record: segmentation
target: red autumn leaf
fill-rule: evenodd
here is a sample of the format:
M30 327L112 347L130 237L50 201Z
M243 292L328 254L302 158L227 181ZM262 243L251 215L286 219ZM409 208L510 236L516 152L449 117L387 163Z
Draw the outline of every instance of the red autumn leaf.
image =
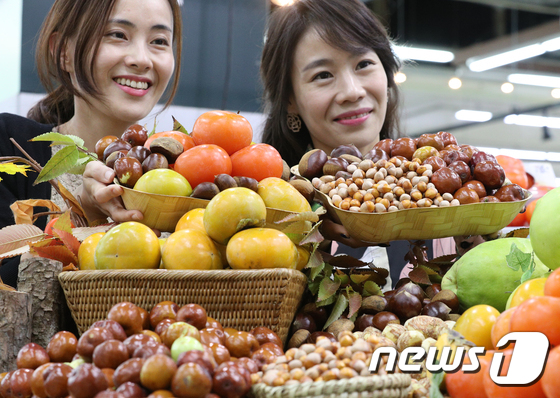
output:
M35 252L42 257L51 259L59 261L65 266L71 264L71 263L75 264L79 263L77 257L73 254L71 250L65 246L61 245L60 246L38 247L34 247Z
M410 272L408 276L411 280L412 281L419 284L427 284L427 285L431 284L431 283L430 279L426 270L419 267L414 267Z
M57 235L66 247L71 250L73 254L77 257L80 244L80 243L77 238L72 235L72 233L69 233L63 230L59 230L53 227L53 233Z

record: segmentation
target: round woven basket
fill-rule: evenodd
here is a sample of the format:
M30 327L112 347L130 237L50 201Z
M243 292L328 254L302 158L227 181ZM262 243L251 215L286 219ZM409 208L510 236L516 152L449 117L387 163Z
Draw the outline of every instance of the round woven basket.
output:
M364 377L361 376L348 379L336 380L321 382L304 383L278 387L270 387L263 383L255 384L251 389L252 396L256 398L302 398L306 397L325 398L403 398L407 396L410 388L411 382L410 375L399 373L398 374L376 375Z
M329 196L315 189L316 196L323 204L332 217L339 220L353 238L367 242L383 243L398 240L419 240L468 235L486 235L494 233L507 226L523 208L532 195L529 191L524 190L525 199L520 201L492 203L475 203L457 206L431 208L414 208L387 213L365 213L343 210L333 205ZM294 166L291 171L299 177L298 167Z

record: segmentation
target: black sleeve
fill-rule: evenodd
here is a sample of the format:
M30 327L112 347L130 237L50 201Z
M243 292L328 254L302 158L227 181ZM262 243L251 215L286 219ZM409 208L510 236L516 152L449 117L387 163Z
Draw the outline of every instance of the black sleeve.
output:
M42 166L50 159L51 149L48 142L28 142L34 137L52 130L52 126L44 125L17 115L2 113L0 117L0 157L11 156L18 156L25 157L22 152L10 141L11 137L36 161ZM51 199L51 186L48 182L35 185L33 184L38 174L33 171L27 172L27 177L21 174L10 175L5 173L0 173L0 228L15 224L10 205L18 200L33 199ZM2 260L0 267L0 276L3 282L15 287L17 279L17 270L19 262L19 257ZM43 230L46 223L46 217L40 217L35 224ZM48 210L45 208L36 208L36 212Z

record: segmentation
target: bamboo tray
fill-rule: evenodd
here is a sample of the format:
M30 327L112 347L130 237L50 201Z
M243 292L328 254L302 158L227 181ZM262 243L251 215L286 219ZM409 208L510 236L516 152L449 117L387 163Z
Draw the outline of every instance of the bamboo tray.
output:
M525 199L520 201L492 203L476 203L457 206L434 208L419 208L400 210L389 213L362 213L343 210L333 205L329 196L315 189L316 197L323 203L329 214L338 219L353 238L372 243L383 243L395 240L419 240L468 235L484 235L491 234L507 226L523 208L532 195L529 191L524 190ZM299 176L297 165L291 169L295 175Z
M190 197L166 195L155 194L138 191L122 186L124 191L122 197L125 208L129 210L138 210L142 212L145 217L140 222L150 227L165 232L174 232L176 224L185 213L193 209L206 207L210 200ZM270 228L278 229L282 230L284 225L276 223L293 213L286 211L267 207L267 213L266 226ZM303 225L303 230L310 230L312 224L306 223L310 225Z
M323 382L317 382L297 384L279 387L270 387L263 383L255 384L251 389L251 395L256 398L303 398L307 397L322 398L339 398L343 397L362 398L407 398L411 383L410 375L399 373L398 374L376 375L364 377L355 377L350 379L334 380Z
M162 301L169 300L181 306L190 303L195 303L204 307L210 317L215 318L224 326L246 331L258 326L266 326L276 332L285 344L291 323L299 306L304 291L307 285L307 277L298 270L280 269L256 270L211 270L207 271L189 270L102 270L63 272L59 274L59 279L69 307L80 333L84 332L97 320L105 319L110 308L120 302L129 301L149 311L153 306Z

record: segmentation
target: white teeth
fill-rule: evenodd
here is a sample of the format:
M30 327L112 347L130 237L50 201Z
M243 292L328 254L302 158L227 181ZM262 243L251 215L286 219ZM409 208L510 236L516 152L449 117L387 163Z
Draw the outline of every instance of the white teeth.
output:
M144 90L148 89L148 83L146 82L140 82L128 79L120 78L115 79L115 81L121 85L125 85L130 87Z
M363 117L364 117L370 112L366 112L361 114L360 114L345 118L340 118L344 120L351 119L355 119Z

